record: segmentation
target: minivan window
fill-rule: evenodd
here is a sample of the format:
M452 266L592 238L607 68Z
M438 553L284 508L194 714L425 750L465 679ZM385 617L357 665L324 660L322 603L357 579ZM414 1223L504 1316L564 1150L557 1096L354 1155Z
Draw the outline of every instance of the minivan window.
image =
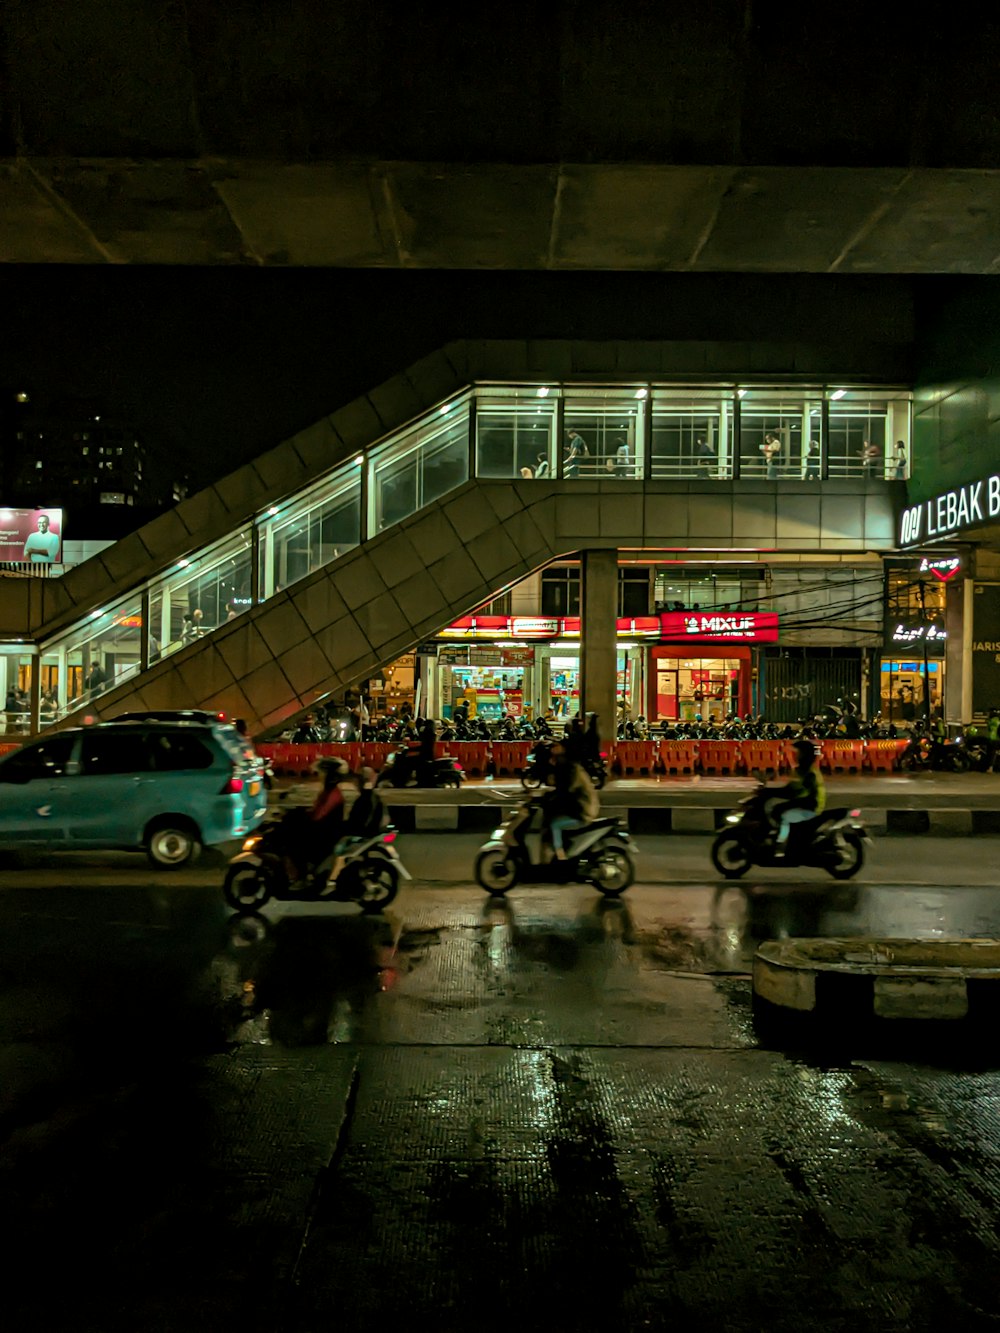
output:
M199 736L191 732L178 729L169 733L155 733L150 737L154 768L158 771L174 771L206 769L212 766L215 757L212 751Z
M0 765L0 781L21 782L64 775L73 750L75 735L60 735L24 748L13 755L4 763Z
M80 772L85 776L96 776L145 772L149 769L149 757L145 735L140 731L91 731L83 736Z

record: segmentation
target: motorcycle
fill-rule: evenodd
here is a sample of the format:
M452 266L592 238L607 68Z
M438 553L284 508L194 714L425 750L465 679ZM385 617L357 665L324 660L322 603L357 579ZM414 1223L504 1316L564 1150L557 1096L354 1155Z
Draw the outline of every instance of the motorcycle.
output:
M538 741L527 757L526 764L521 774L522 787L527 791L538 789L546 783L551 769L551 749L553 742L547 738ZM595 759L585 759L581 761L584 768L597 790L601 790L605 786L607 779L606 754L602 753Z
M415 751L404 746L386 757L385 764L376 781L376 787L394 787L419 786L437 788L458 788L464 779L464 772L460 763L452 756L445 756L422 763Z
M530 797L512 810L481 847L476 857L475 874L478 883L492 896L502 896L520 883L590 883L608 898L617 898L629 888L635 877L633 855L637 851L618 817L601 818L569 833L566 859L543 862L533 859L526 840L545 798Z
M727 826L713 840L711 855L716 870L726 879L741 878L753 865L788 867L811 866L826 870L834 879L845 880L853 877L863 868L866 845L872 844L858 809L828 808L812 819L792 825L783 858L775 854L777 825L768 808L771 802L781 799L777 789L762 786L740 802L741 809L726 815Z
M281 832L283 820L269 820L245 840L240 851L231 860L223 885L223 894L228 904L238 912L257 912L268 900L292 901L357 902L365 912L379 912L396 897L400 877L412 879L395 849L396 830L391 826L351 845L344 855L344 862L336 879L331 884L329 877L333 862L332 853L311 871L305 884L297 889L290 885L285 858L288 837Z
M914 734L906 748L899 757L899 766L902 771L911 772L928 770L964 773L973 765L970 756L961 740L935 742L925 730Z

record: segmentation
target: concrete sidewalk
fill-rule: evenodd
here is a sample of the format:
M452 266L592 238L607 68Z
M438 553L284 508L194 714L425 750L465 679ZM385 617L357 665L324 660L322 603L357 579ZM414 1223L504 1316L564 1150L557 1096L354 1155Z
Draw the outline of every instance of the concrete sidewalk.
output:
M827 807L859 808L866 823L874 830L957 834L1000 833L1000 776L985 774L958 775L932 773L825 777ZM625 818L633 831L709 833L724 823L725 815L758 785L751 778L693 777L611 779L601 793L602 810ZM479 830L494 825L499 811L525 794L518 780L469 779L458 789L386 788L381 791L394 823L402 830ZM312 798L317 784L300 783L287 788L286 800L295 803Z

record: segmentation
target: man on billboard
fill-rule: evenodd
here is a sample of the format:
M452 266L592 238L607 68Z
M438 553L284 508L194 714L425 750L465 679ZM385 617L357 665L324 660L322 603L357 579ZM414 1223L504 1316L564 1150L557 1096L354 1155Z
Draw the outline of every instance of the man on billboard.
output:
M23 550L23 560L35 563L54 563L59 551L60 539L58 534L50 531L50 517L44 513L39 515L37 522L37 531L30 534L25 542Z

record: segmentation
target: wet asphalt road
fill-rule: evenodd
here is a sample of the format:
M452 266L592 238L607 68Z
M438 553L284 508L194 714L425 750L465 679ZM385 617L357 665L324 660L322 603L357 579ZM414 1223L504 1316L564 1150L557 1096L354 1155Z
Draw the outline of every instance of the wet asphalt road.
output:
M353 908L296 904L241 921L222 906L215 858L179 876L154 873L134 858L55 860L3 873L0 897L0 1173L6 1217L5 1329L348 1330L392 1326L446 1330L659 1328L987 1329L1000 1327L996 1214L1000 1191L1000 1050L826 1058L760 1048L750 1024L748 966L755 940L779 933L1000 934L1000 891L992 886L997 840L881 839L863 881L848 885L783 871L725 890L692 871L706 840L638 838L649 878L614 905L585 888L516 890L501 904L455 880L472 839L434 835L400 840L410 866L436 879L406 889L384 917L361 918Z

